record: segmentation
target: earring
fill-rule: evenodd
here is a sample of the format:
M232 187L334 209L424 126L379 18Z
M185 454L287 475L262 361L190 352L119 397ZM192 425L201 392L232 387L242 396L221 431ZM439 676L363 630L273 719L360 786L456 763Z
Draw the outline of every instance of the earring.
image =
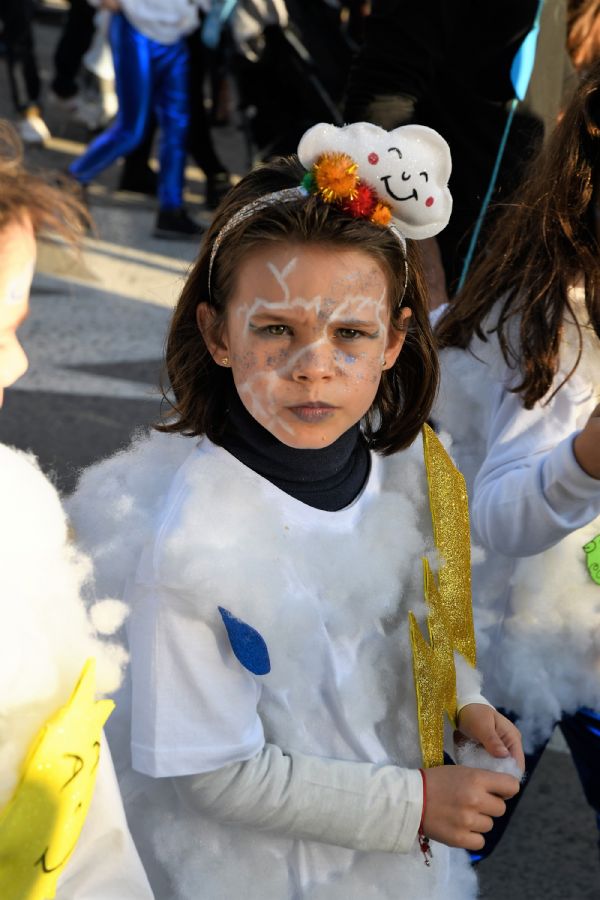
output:
M226 356L222 358L221 363L223 366L228 367L230 363L229 359L230 358Z

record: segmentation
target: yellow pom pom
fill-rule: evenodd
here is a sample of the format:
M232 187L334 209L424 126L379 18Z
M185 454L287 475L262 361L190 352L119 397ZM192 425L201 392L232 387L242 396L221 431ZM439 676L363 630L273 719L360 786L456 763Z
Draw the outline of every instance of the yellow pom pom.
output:
M314 167L315 180L320 194L325 201L330 203L346 199L355 199L359 178L357 172L358 167L351 157L343 153L330 153L321 155Z
M390 223L392 216L390 207L386 203L378 202L370 217L370 221L381 226L386 226Z

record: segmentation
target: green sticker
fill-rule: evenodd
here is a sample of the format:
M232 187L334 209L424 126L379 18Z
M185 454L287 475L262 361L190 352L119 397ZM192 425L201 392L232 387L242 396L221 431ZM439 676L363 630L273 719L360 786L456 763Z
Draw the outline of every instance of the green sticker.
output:
M593 539L582 548L586 552L588 572L595 583L600 585L600 534Z

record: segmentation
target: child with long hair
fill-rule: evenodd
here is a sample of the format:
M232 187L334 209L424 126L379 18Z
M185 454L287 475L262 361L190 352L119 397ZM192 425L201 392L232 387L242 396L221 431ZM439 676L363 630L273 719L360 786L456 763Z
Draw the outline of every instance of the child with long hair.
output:
M122 647L99 639L119 627L123 612L116 601L100 602L88 615L82 597L83 584L90 578L90 561L72 545L65 513L55 489L42 473L34 457L0 443L0 592L2 616L0 634L0 895L6 900L30 898L151 900L152 894L128 830L110 755L101 726L111 711L112 701L94 701L95 669L99 688L106 694L117 689L126 658ZM29 294L36 258L36 234L49 232L72 244L83 235L87 214L73 195L23 168L20 143L11 127L0 121L0 407L4 391L27 369L27 358L17 336L18 327L28 314Z
M518 731L481 698L470 635L468 547L440 547L442 533L454 541L463 492L442 460L446 453L424 427L437 386L437 366L426 308L426 293L414 239L435 233L446 223L452 203L446 187L450 166L447 144L433 131L416 126L389 132L363 123L345 128L317 124L300 141L298 158L279 158L252 171L226 196L175 308L165 357L172 391L172 415L156 431L116 457L88 470L69 506L80 542L94 554L99 582L113 594L125 591L132 611L127 624L131 657L131 740L125 723L125 748L113 737L130 824L158 896L185 898L372 898L465 900L476 895L475 877L464 849L479 849L506 799L517 791L521 752ZM443 765L443 708L458 714L458 729L485 749L479 767ZM435 649L422 637L429 610ZM427 594L430 606L424 604L423 558L427 558Z
M486 550L486 557L474 570L475 621L485 683L492 701L518 718L531 774L558 721L572 753L587 798L600 824L600 716L592 710L600 707L600 406L600 263L598 201L600 185L600 63L583 78L548 143L504 213L460 294L447 308L436 328L442 363L442 389L433 419L454 438L453 453L469 487L474 540ZM489 852L506 825L508 814L497 826L484 852Z

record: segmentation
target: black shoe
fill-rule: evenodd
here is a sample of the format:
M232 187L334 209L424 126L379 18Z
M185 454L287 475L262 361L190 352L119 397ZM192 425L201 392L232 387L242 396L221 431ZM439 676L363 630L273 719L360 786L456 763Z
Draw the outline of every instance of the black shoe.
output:
M207 175L205 189L206 206L212 210L216 209L225 195L226 195L232 186L229 173L224 171L209 175Z
M158 183L158 175L148 166L144 167L137 171L128 169L126 165L123 169L117 190L143 194L151 196L156 196Z
M89 185L80 183L73 174L67 169L63 169L51 178L51 183L55 186L60 188L73 195L89 213L90 204L89 195Z
M153 234L156 238L171 239L193 239L200 236L204 233L204 227L192 219L183 207L159 210Z

